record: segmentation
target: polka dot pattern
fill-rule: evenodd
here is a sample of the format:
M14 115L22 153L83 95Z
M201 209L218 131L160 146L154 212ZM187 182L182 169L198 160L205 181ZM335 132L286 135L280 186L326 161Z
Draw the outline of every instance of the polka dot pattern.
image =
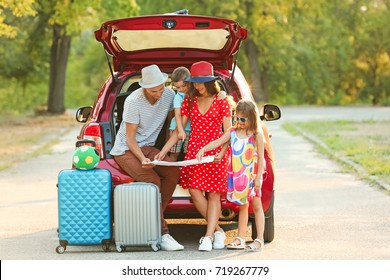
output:
M197 97L194 97L192 107L189 109L189 100L187 96L183 102L181 109L182 115L190 118L192 130L189 140L188 149L185 156L185 160L196 158L196 155L200 149L210 142L222 136L222 125L224 117L231 117L230 106L226 100L219 100L215 97L209 109L205 114L201 114L198 108L197 101ZM224 157L220 163L206 163L182 167L181 172L180 183L183 188L194 188L209 192L226 192L227 188L228 166L230 153L226 152ZM203 156L215 155L221 150L221 146L215 149L207 152Z

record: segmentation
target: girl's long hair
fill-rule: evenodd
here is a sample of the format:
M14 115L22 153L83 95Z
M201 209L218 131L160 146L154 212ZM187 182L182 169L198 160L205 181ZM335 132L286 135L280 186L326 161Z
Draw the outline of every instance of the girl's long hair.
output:
M236 114L240 112L243 115L248 118L249 124L249 126L246 132L248 135L248 131L253 131L254 133L255 138L256 138L260 131L259 121L260 121L256 104L251 100L242 100L240 101L239 101L235 109ZM239 124L235 123L235 128L237 128Z
M248 130L254 131L254 137L263 137L264 141L264 148L270 160L272 165L274 165L274 156L267 127L261 120L260 122L259 114L257 109L257 105L251 100L242 100L238 102L235 111L237 112L241 112L246 118L247 116L250 123ZM237 122L234 127L237 128Z

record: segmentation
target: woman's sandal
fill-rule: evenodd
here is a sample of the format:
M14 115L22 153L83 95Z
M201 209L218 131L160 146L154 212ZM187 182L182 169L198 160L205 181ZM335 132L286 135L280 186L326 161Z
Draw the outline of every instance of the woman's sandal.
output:
M244 249L246 244L244 239L241 238L237 236L238 237L235 237L233 242L229 243L226 247L228 249L238 250L242 250ZM240 242L239 244L234 241L238 240Z
M263 241L259 239L255 239L251 244L245 246L245 251L257 252L261 251L264 246L264 241ZM261 246L258 246L259 245Z

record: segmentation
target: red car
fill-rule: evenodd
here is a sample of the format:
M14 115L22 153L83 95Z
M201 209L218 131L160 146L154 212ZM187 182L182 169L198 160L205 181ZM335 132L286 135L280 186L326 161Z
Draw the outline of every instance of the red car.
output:
M93 106L80 108L76 114L77 121L85 122L78 139L86 139L95 141L97 149L101 157L98 167L107 169L111 172L114 185L125 184L134 180L119 168L110 154L118 128L122 120L123 105L126 97L134 90L138 88L142 68L148 65L155 64L165 73L170 74L177 66L184 66L188 68L195 62L205 60L213 64L216 75L220 77L219 81L221 88L238 101L242 99L253 99L251 91L235 61L235 56L247 35L247 31L236 22L228 19L212 17L177 14L168 14L164 15L143 16L114 20L103 23L100 29L95 32L96 40L103 44L107 57L111 74L102 87ZM262 191L263 195L262 200L266 218L266 222L264 238L267 243L274 239L274 175L272 161L272 150L265 124L264 127L267 138L267 149L265 154L267 175L264 182ZM166 210L166 218L191 218L200 217L191 200L188 191L184 190L178 185L173 197ZM239 206L227 201L224 196L221 200L222 208L220 220L232 220L237 217ZM280 109L274 105L266 105L262 108L263 114L261 118L265 120L274 120L280 118ZM164 145L166 126L164 126L156 144L160 148ZM252 226L252 237L256 238L256 229ZM166 86L171 86L169 79Z

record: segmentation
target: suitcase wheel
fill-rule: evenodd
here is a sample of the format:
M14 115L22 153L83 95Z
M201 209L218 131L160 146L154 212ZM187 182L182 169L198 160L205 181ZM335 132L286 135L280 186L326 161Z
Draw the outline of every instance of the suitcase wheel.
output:
M151 247L153 250L154 251L156 252L161 249L161 248L160 244L152 244Z
M65 252L66 248L66 245L65 247L60 245L56 247L56 252L59 254L63 254Z
M116 246L117 253L118 251L120 253L125 251L125 246L121 245L120 245Z

